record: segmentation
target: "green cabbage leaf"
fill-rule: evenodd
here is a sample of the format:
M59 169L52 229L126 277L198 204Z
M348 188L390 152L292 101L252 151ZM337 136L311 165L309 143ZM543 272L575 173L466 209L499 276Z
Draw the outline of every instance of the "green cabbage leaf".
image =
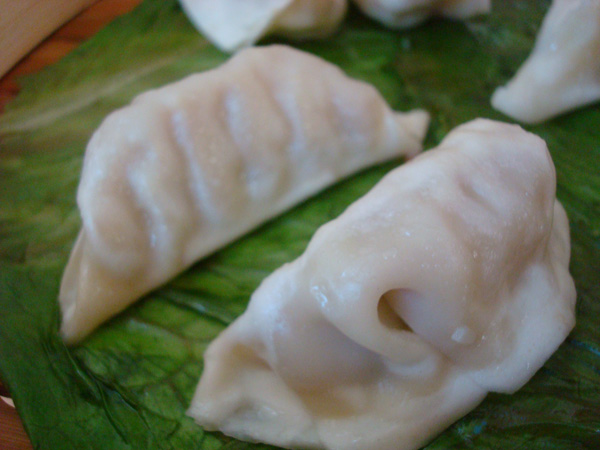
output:
M227 59L191 27L175 0L146 0L137 9L117 20L57 64L22 80L23 90L0 118L0 378L8 385L36 450L266 449L203 430L184 415L202 370L202 354L208 343L244 309L253 290L272 270L300 255L317 227L338 215L401 161L395 161L363 172L318 195L206 259L116 317L75 348L65 348L57 333L60 319L57 296L61 275L80 225L75 196L84 149L91 134L109 112L130 102L137 93L217 66ZM577 327L558 351L525 387L513 395L490 395L478 408L433 440L426 449L525 449L598 450L600 441L600 106L592 106L529 129L546 139L558 170L558 195L570 216L572 239L572 271L578 290ZM373 83L395 109L426 108L434 117L427 145L433 147L455 126L479 116L509 120L490 108L491 92L510 78L529 52L549 0L497 0L492 15L465 24L437 19L410 31L389 31L352 10L341 31L332 39L295 45L337 64L351 76Z

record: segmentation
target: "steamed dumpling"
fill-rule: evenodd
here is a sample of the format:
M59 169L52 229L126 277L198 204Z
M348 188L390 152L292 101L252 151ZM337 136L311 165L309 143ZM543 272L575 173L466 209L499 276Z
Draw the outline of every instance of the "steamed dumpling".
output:
M347 8L347 0L179 0L193 24L212 42L220 49L229 52L252 45L267 34L276 34L298 39L318 38L327 36L335 32L345 16Z
M488 13L491 8L491 0L354 0L355 2L364 13L378 21L392 28L404 28L416 25L433 15L439 15L456 19L465 19L479 14Z
M205 354L204 371L188 413L208 430L218 430L237 438L282 446L347 450L415 450L482 401L488 391L512 393L525 384L559 346L574 325L575 288L568 270L570 252L569 229L565 211L555 198L555 171L544 141L516 126L478 119L451 132L440 146L388 174L383 180L336 219L318 229L303 255L266 278L251 298L247 311L212 343Z
M94 134L87 148L77 197L83 224L63 277L59 298L63 314L61 333L68 343L79 340L102 322L125 308L135 300L166 281L195 261L343 177L372 164L399 156L413 156L420 151L428 123L428 115L420 110L407 114L393 112L372 86L348 78L336 67L314 56L281 45L245 50L218 69L191 76L174 84L140 95L131 105L111 114Z
M346 15L347 0L179 0L183 8L194 25L213 43L223 51L232 52L252 45L268 34L275 34L295 39L306 39L327 37L335 32ZM491 8L491 0L355 0L355 2L366 14L390 27L399 28L414 26L432 15L439 15L459 19L465 19L475 15L489 12Z
M506 86L498 88L491 99L493 107L509 116L526 123L538 123L568 111L600 100L600 0L554 0L543 23L532 53L514 77Z

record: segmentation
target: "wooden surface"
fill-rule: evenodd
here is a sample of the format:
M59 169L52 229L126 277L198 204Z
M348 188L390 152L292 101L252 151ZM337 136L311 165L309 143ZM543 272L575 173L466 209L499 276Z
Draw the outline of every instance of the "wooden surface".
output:
M30 442L24 430L17 413L10 401L10 394L6 388L0 382L0 450L33 450Z
M141 2L141 0L100 0L77 16L59 29L37 47L6 74L0 81L0 114L6 105L19 91L18 78L24 75L36 72L46 66L56 62L115 18L131 10Z
M96 0L0 0L0 76L13 66L17 61L62 24L81 11L92 4Z
M4 109L5 105L19 93L19 77L39 71L44 67L58 61L82 42L94 34L115 18L131 10L143 0L100 0L63 26L45 40L6 74L0 81L0 114ZM21 424L16 409L0 398L0 450L32 450L32 446ZM10 392L0 383L0 397L10 398Z

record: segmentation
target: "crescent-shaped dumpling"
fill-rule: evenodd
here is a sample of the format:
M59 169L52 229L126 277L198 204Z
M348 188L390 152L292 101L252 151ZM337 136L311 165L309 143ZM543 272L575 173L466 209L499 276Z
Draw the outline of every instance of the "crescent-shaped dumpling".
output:
M544 20L532 53L508 84L497 89L492 98L493 107L513 118L526 123L539 123L571 110L600 100L600 0L554 0Z
M297 39L304 39L325 37L335 32L345 16L347 8L347 0L179 0L191 21L204 35L220 49L229 52L250 46L268 34L275 34Z
M316 232L303 255L266 278L251 298L247 311L212 343L205 354L204 371L188 413L208 430L218 430L237 438L293 448L321 448L335 450L415 450L482 401L488 391L512 393L525 384L559 346L574 325L575 286L568 270L570 249L567 214L555 198L555 170L544 141L517 126L477 119L452 131L440 145L390 173L368 193Z
M443 16L455 19L466 19L476 15L487 13L491 10L491 0L354 0L357 5L367 15L389 27L396 28L406 28L414 26L422 22L431 16Z
M67 343L79 340L104 321L124 309L141 296L165 282L194 262L343 177L375 163L401 156L413 156L420 151L428 123L428 115L420 110L407 114L393 112L372 86L346 77L338 68L314 56L283 46L246 49L218 69L192 76L173 84L141 95L128 106L110 115L94 134L87 148L77 197L83 224L63 276L59 297L63 315L61 331Z

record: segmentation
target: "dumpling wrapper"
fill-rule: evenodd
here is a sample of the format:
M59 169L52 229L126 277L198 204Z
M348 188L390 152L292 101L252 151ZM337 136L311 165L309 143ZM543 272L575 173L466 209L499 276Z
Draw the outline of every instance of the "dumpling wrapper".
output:
M368 193L349 207L340 217L319 228L302 256L267 277L251 298L247 311L223 332L206 350L203 374L188 414L208 430L218 430L240 439L265 442L284 447L341 450L412 450L420 447L483 400L488 391L512 393L525 384L559 346L574 325L575 286L568 270L570 251L569 228L565 211L555 198L555 171L544 141L516 126L480 119L453 130L439 146L388 174Z
M347 0L180 0L181 5L196 28L221 50L231 52L254 44L263 37L269 34L275 34L297 39L323 38L334 33L344 18L347 10Z
M221 67L138 96L132 104L108 116L88 144L77 198L83 224L62 279L59 296L63 317L61 332L66 343L79 341L101 323L197 261L264 222L342 178L368 166L397 157L412 157L420 151L428 125L428 114L420 110L405 114L393 112L373 86L346 77L340 69L314 56L282 45L244 50Z
M431 16L442 16L455 19L467 19L476 15L488 13L491 9L491 0L354 0L357 5L367 15L389 27L394 28L406 28L414 26L422 22Z
M544 20L532 53L514 77L506 86L498 88L492 96L492 104L494 108L515 119L530 124L539 123L566 112L600 100L600 0L554 0Z

